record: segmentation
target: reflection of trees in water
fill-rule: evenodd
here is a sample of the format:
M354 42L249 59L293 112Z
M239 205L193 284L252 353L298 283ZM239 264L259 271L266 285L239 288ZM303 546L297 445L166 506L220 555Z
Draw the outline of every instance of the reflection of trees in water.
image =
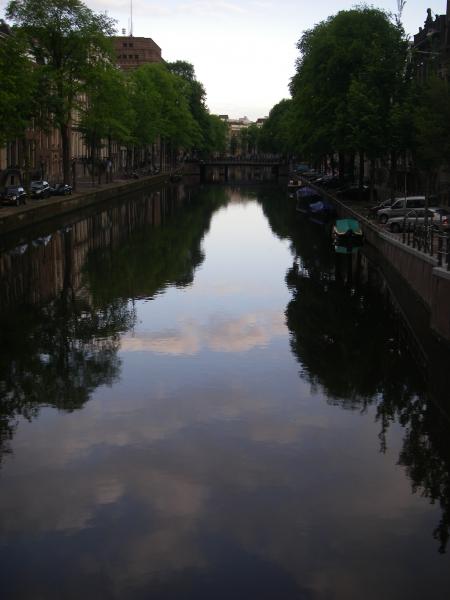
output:
M117 354L121 335L135 326L136 316L133 300L138 297L150 297L169 285L185 286L192 282L195 269L202 261L201 241L207 230L214 210L229 199L222 189L211 193L202 192L185 207L161 202L159 197L139 201L134 208L125 204L94 215L54 238L61 255L51 263L56 272L63 263L63 272L51 273L49 264L41 271L54 290L54 297L42 305L30 304L30 294L26 294L27 306L5 312L0 325L2 336L0 350L0 456L8 450L8 442L13 436L19 417L33 419L43 406L50 406L69 412L81 408L100 385L112 385L119 377L121 364ZM14 272L14 278L25 281L31 267L32 254L23 263L24 273ZM154 212L157 207L158 216L139 213L131 220L130 216L140 208ZM12 296L11 287L8 291L8 301ZM47 285L46 299L50 293Z
M427 384L405 341L404 328L387 297L381 292L378 278L371 284L370 270L365 282L359 275L356 259L345 256L334 256L330 247L329 238L307 221L295 218L293 207L286 202L283 206L270 195L263 202L263 208L275 233L281 237L290 239L293 253L297 258L285 278L293 297L286 309L287 324L291 334L291 347L301 366L301 376L310 382L313 387L322 387L331 404L354 410L363 410L372 405L376 407L377 417L381 425L380 439L381 451L386 450L386 434L391 423L398 422L404 427L404 440L398 463L405 467L412 483L413 491L440 505L443 517L433 534L440 544L439 551L445 553L450 531L450 456L449 423L427 393Z
M226 203L230 195L222 188L206 189L198 190L192 198L187 210L180 210L175 218L167 218L158 228L144 227L129 234L120 245L105 247L89 255L84 271L88 287L95 303L103 305L115 298L149 298L160 292L169 286L185 287L192 283L195 271L205 258L200 244L209 229L212 215L218 207Z
M0 435L2 443L11 438L19 416L29 419L36 417L43 406L50 406L67 411L72 411L83 407L94 390L101 385L110 385L118 378L120 371L120 361L117 354L120 342L120 334L132 327L135 321L134 308L128 303L118 301L104 308L95 309L78 300L69 306L65 302L57 301L43 308L29 309L22 314L12 315L2 323L2 346L0 350L0 388L1 392Z

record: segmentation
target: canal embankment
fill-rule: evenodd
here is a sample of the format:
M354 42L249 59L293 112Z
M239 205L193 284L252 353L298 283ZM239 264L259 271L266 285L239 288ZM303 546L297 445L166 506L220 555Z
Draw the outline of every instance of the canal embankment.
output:
M364 234L366 243L376 249L380 257L390 265L423 303L429 312L431 329L440 337L450 343L450 272L444 266L439 266L438 259L402 242L401 238L386 231L362 214L362 211L341 201L333 194L307 181L307 184L332 201L336 207L338 217L352 217L360 221Z
M118 182L106 184L90 189L84 189L66 196L53 196L49 198L40 200L28 200L27 204L19 207L1 208L0 213L0 235L13 232L71 212L83 209L151 186L160 185L169 181L170 173L168 172L132 180L122 180Z

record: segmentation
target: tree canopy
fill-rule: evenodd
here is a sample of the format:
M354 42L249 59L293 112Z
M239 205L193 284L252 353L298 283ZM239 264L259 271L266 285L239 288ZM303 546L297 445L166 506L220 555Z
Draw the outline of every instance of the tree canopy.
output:
M62 152L64 179L68 182L70 171L70 144L69 127L74 111L85 89L87 81L98 63L109 60L112 55L112 46L109 38L114 32L114 21L105 14L96 14L79 0L11 0L6 9L6 14L26 38L28 48L38 68L36 72L41 82L40 90L45 96L45 102L51 122L60 130L62 142Z
M300 148L307 154L317 157L332 152L363 151L371 156L377 154L389 138L389 117L392 101L397 95L404 68L407 48L401 27L392 23L388 15L380 10L363 6L347 11L342 11L303 34L297 45L300 52L291 86L293 98L293 118Z

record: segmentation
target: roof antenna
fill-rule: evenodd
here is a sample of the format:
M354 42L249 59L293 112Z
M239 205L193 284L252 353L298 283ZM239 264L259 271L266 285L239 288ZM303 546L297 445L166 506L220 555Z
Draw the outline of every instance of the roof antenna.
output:
M133 35L133 0L130 0L130 37L134 36Z

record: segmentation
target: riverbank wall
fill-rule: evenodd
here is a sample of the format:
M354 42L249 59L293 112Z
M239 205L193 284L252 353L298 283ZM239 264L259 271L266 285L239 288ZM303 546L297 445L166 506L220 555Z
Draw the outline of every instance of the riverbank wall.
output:
M41 200L29 200L26 205L20 207L4 208L0 211L0 235L8 233L75 211L146 188L167 183L170 178L170 172L133 180L108 184L91 190L87 189L70 195L61 197L55 196Z
M332 194L308 182L308 186L314 187L321 195L326 196L333 202L336 207L338 216L344 218L350 217L358 220L362 226L366 242L376 249L379 255L395 270L398 275L409 288L424 304L430 314L430 328L441 338L450 343L450 272L439 266L436 259L403 243L393 235L385 231L355 210L339 200Z

